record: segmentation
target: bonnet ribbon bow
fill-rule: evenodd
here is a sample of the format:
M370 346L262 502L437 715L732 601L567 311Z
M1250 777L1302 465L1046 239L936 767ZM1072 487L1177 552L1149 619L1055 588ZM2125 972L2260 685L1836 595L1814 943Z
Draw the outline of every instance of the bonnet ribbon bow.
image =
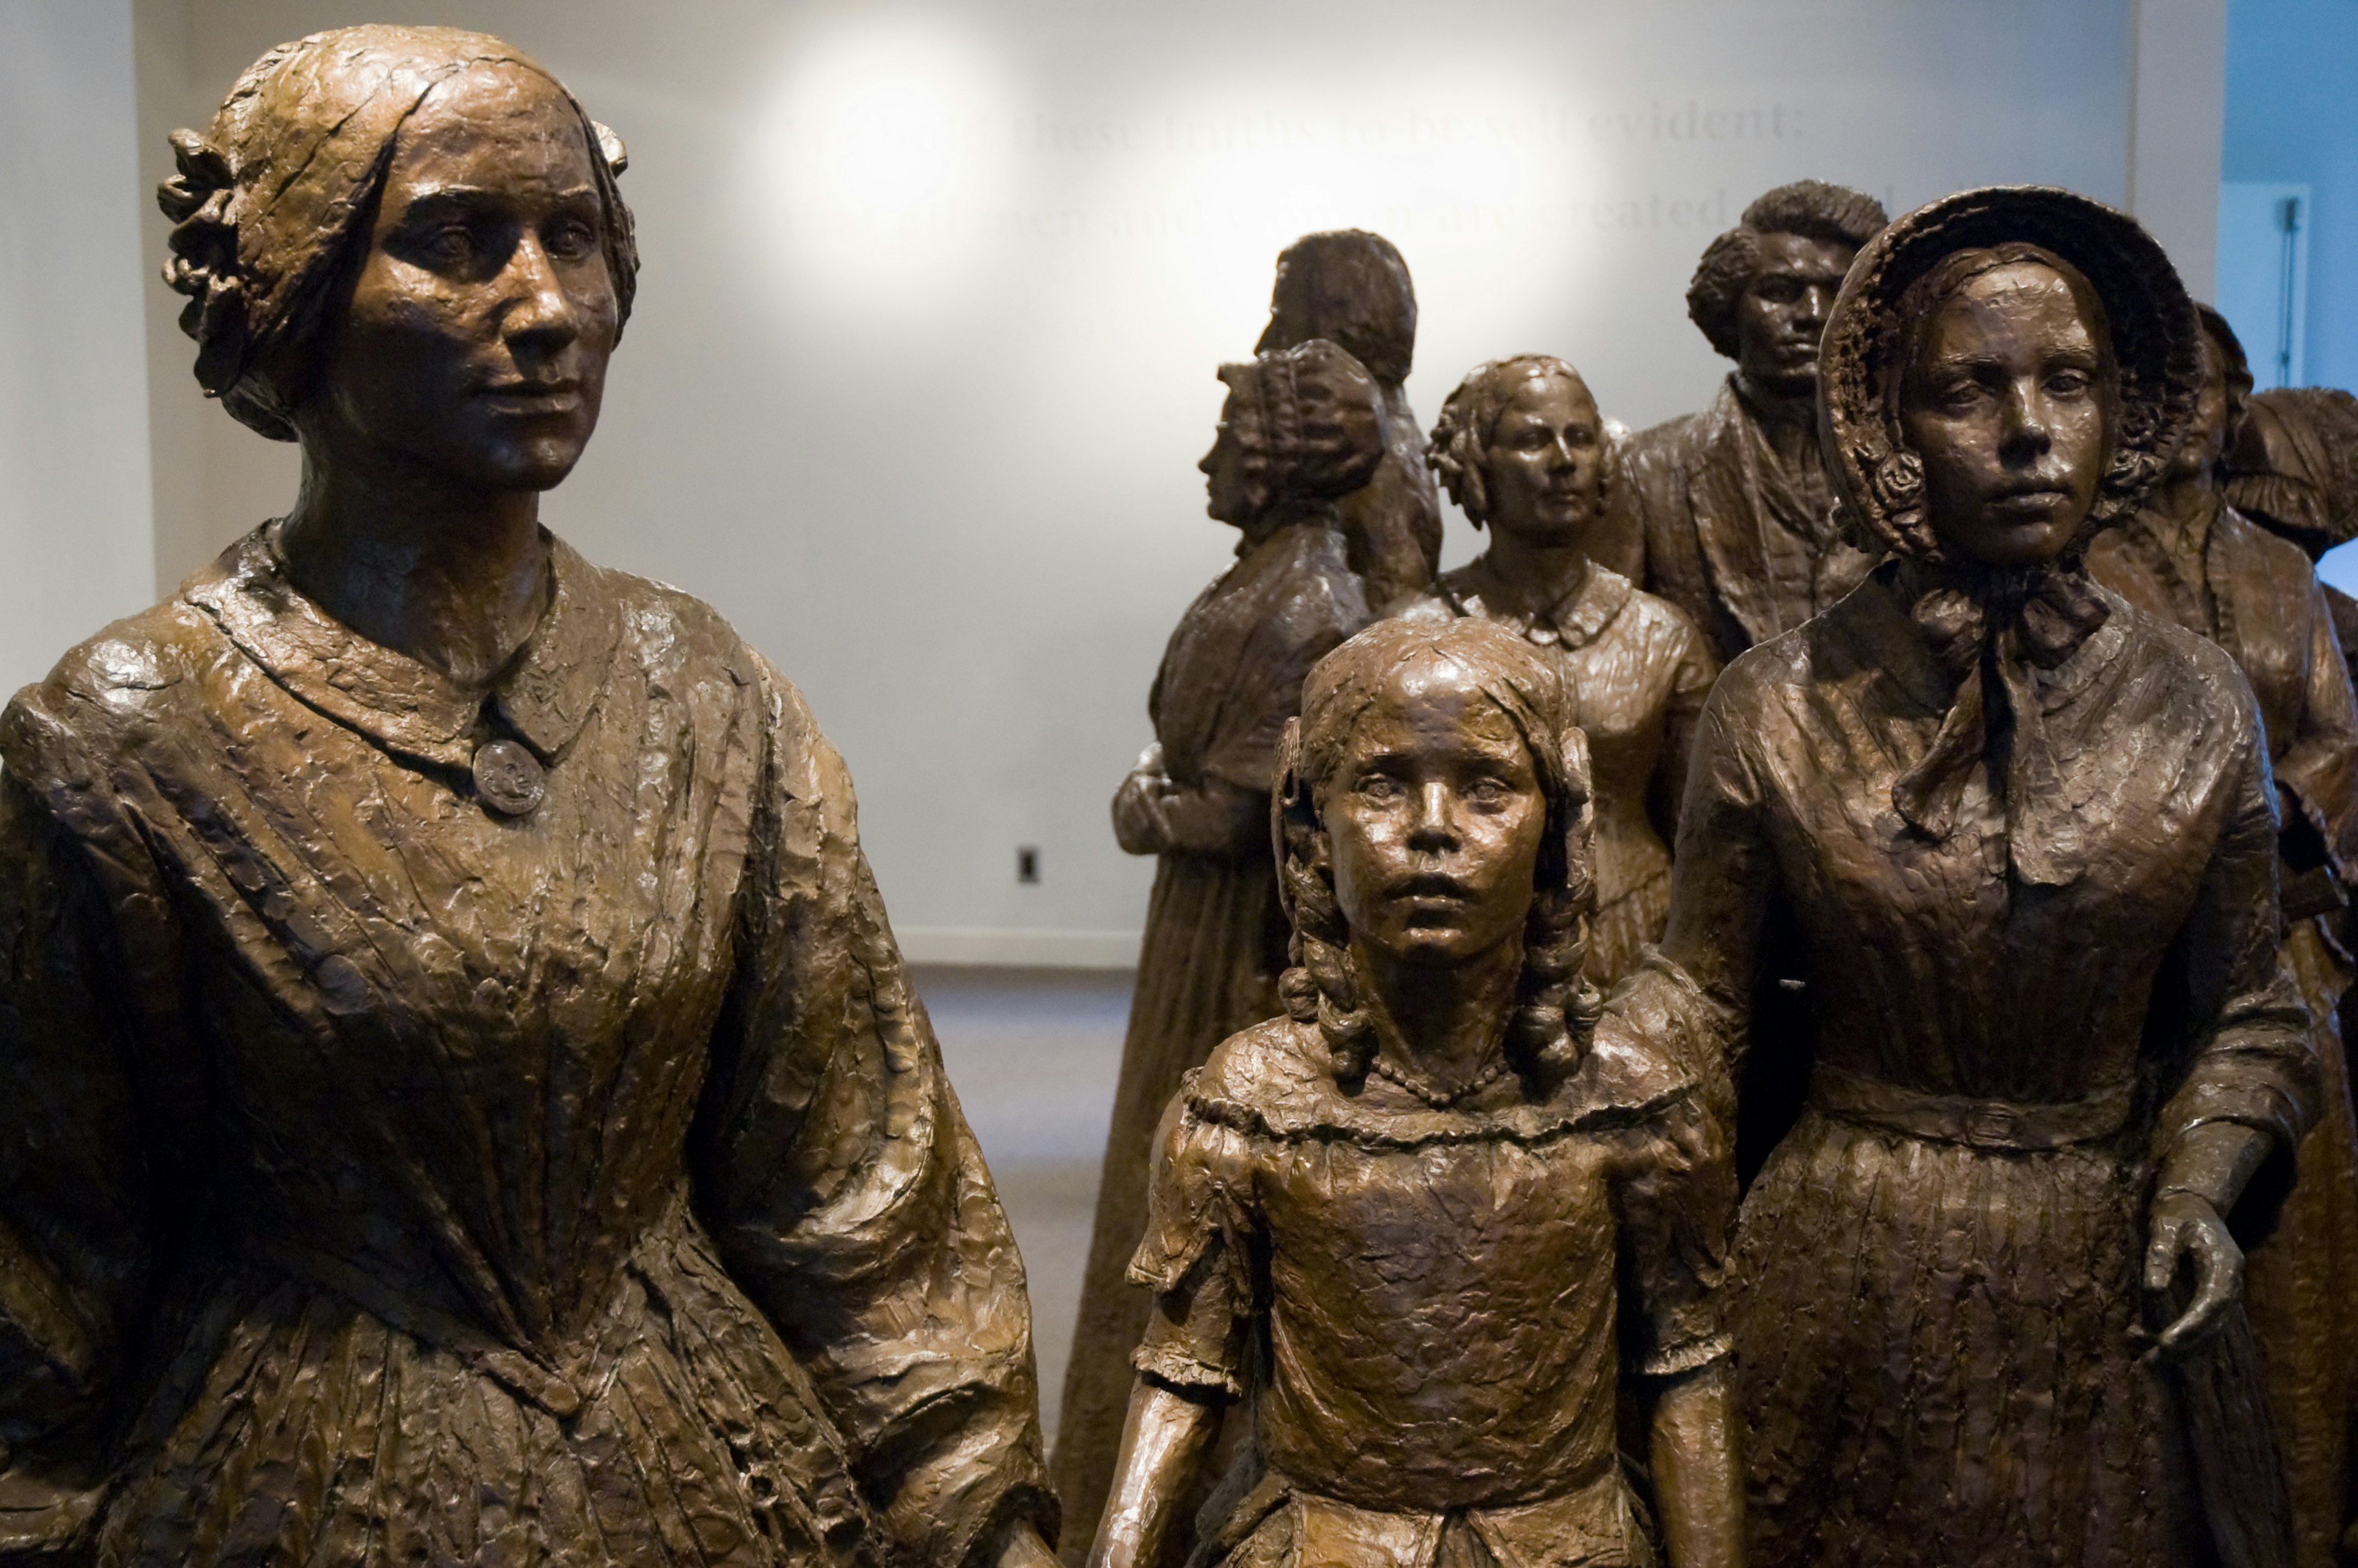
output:
M2061 887L2079 876L2083 850L2075 810L2065 798L2063 773L2046 736L2042 706L2027 664L2053 670L2106 622L2111 606L2080 573L2048 569L1975 591L1940 579L1915 599L1910 613L1939 665L1960 685L1929 751L1891 786L1892 804L1911 827L1938 840L1952 833L1963 790L1998 733L2006 733L2003 769L1992 768L1992 787L2004 800L2010 861L2016 875L2026 883Z

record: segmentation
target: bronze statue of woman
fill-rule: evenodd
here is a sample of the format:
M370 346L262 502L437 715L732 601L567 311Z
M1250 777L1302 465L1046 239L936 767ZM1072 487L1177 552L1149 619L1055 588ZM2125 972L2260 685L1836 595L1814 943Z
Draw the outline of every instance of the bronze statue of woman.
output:
M1203 1519L1196 1561L1251 1567L1650 1563L1657 1552L1617 1448L1619 1394L1635 1385L1669 1568L1735 1568L1741 1560L1740 1463L1719 1290L1734 1173L1701 1084L1675 1058L1608 1018L1584 967L1593 885L1586 748L1555 663L1513 632L1480 618L1379 622L1311 672L1277 787L1278 852L1293 935L1284 1014L1228 1039L1174 1098L1161 1126L1150 1219L1130 1276L1155 1292L1123 1437L1121 1465L1090 1568L1148 1568L1206 1462L1220 1410L1249 1400L1252 1435Z
M1471 372L1446 401L1431 439L1429 460L1469 520L1490 534L1490 546L1474 562L1442 577L1431 596L1403 611L1412 617L1468 615L1494 620L1551 654L1562 672L1577 722L1588 738L1595 774L1596 912L1588 960L1591 976L1608 988L1635 968L1643 945L1659 939L1669 902L1671 838L1696 721L1719 668L1711 650L1685 613L1587 555L1587 545L1606 507L1606 430L1588 389L1573 366L1549 355L1525 355L1488 362Z
M796 692L709 609L676 590L591 565L540 526L538 510L589 441L637 269L619 144L538 66L496 38L450 29L362 27L274 48L239 80L207 134L175 133L180 174L162 189L200 380L244 424L303 449L300 493L170 599L79 646L0 717L0 1410L5 1560L150 1564L1039 1564L1056 1516L1041 1460L1023 1271L903 971L857 838L850 781Z
M1399 250L1382 236L1357 229L1305 234L1279 254L1269 322L1255 348L1256 354L1283 350L1314 339L1327 339L1350 352L1375 378L1382 395L1385 456L1363 486L1336 501L1348 561L1365 583L1369 605L1380 613L1429 588L1437 568L1444 531L1438 494L1423 460L1423 435L1403 388L1412 362L1419 312L1411 276Z
M2193 424L2153 497L2134 515L2094 537L2086 557L2092 577L2143 611L2215 641L2234 657L2259 701L2280 808L2278 882L2286 925L2285 960L2305 997L2322 1086L2318 1123L2300 1147L2297 1179L2270 1233L2249 1250L2244 1293L2269 1377L2269 1401L2287 1458L2301 1568L2332 1568L2352 1512L2353 1420L2358 1416L2358 1123L2353 1118L2339 1009L2353 976L2341 931L2358 853L2358 707L2323 589L2304 550L2252 523L2223 499L2217 469L2233 432L2244 417L2253 381L2242 348L2223 316L2201 307L2203 381Z
M1148 1293L1124 1281L1124 1270L1145 1224L1147 1169L1155 1123L1182 1079L1226 1036L1280 1011L1276 981L1285 967L1286 926L1269 851L1268 791L1284 724L1296 713L1309 667L1371 619L1361 582L1347 566L1336 501L1364 487L1386 452L1380 387L1353 356L1322 339L1219 370L1229 389L1215 443L1203 460L1210 515L1238 529L1238 561L1188 609L1172 636L1148 702L1157 737L1112 803L1117 838L1128 852L1158 856L1053 1459L1055 1483L1067 1512L1066 1557L1085 1552L1110 1479L1130 1379L1129 1358L1148 1317Z
M2089 580L2082 560L2094 532L2134 513L2181 442L2201 378L2197 319L2162 251L2132 220L2070 192L2017 187L1949 196L1898 221L1865 246L1833 310L1822 359L1824 439L1854 539L1891 557L1830 611L1735 661L1707 703L1681 825L1665 958L1616 999L1629 1017L1713 1027L1739 1056L1768 910L1790 908L1818 1027L1807 1105L1747 1195L1737 1229L1731 1314L1747 1440L1753 1563L2122 1565L2280 1561L2290 1538L2263 1386L2237 1297L2242 1256L2226 1223L2257 1172L2286 1169L2317 1115L2318 1083L2300 996L2278 965L2276 806L2258 710L2233 659L2209 641L2136 610Z

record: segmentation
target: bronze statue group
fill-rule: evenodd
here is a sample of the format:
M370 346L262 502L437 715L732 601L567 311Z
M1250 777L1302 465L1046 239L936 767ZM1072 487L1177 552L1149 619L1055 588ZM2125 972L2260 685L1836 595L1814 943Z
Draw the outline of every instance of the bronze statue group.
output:
M1702 258L1689 311L1735 371L1703 412L1629 436L1563 358L1520 352L1469 373L1426 434L1405 402L1417 308L1400 254L1356 231L1289 246L1256 359L1232 365L1206 489L1239 551L1174 632L1150 701L1156 738L1113 802L1120 846L1159 859L1053 1472L1042 1445L1022 1266L860 852L849 778L792 686L702 603L581 559L537 521L590 438L637 271L621 142L528 57L480 33L368 26L283 44L246 71L161 192L199 381L241 422L303 449L299 496L165 600L71 650L0 722L0 1563L122 1564L830 1564L1127 1568L1732 1568L1740 1563L2328 1566L2357 1553L2358 1149L2342 1038L2358 850L2357 606L2318 585L2313 557L2358 531L2358 401L2325 392L2255 392L2239 346L2131 219L2061 189L1973 189L1890 221L1869 198L1808 180L1767 193ZM1473 563L1438 573L1442 488L1487 537Z

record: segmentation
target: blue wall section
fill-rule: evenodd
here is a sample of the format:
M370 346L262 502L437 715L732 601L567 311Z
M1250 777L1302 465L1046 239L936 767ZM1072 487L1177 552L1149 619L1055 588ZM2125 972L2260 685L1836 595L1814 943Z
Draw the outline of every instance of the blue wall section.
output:
M2358 0L2229 0L2223 178L2232 181L2307 182L2312 196L2305 380L2358 391Z

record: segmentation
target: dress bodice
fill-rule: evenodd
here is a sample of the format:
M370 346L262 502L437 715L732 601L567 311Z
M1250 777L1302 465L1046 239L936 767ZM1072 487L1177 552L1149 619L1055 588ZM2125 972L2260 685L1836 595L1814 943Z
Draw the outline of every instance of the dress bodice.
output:
M487 689L468 689L339 625L290 586L265 528L163 604L79 648L0 720L0 923L12 966L0 1063L11 1111L5 1219L37 1238L11 1268L79 1306L73 1341L10 1296L0 1325L70 1371L0 1379L19 1465L59 1487L49 1529L108 1531L110 1561L199 1564L281 1550L327 1563L457 1553L499 1524L512 1470L547 1492L513 1547L517 1563L634 1557L711 1526L687 1562L847 1562L889 1537L955 1558L1000 1506L1043 1507L1026 1317L1011 1240L904 979L856 837L849 780L795 693L708 609L678 592L599 569L551 539L551 606L516 661ZM702 1477L684 1490L581 1480L669 1449ZM864 1494L846 1465L850 1447L911 1442L892 1487ZM968 1431L904 1429L931 1400L972 1397ZM421 1435L405 1445L374 1435L397 1387ZM508 784L478 782L477 753L500 745ZM113 1422L121 1443L75 1447L72 1432ZM348 1526L360 1518L401 1519L392 1535Z

